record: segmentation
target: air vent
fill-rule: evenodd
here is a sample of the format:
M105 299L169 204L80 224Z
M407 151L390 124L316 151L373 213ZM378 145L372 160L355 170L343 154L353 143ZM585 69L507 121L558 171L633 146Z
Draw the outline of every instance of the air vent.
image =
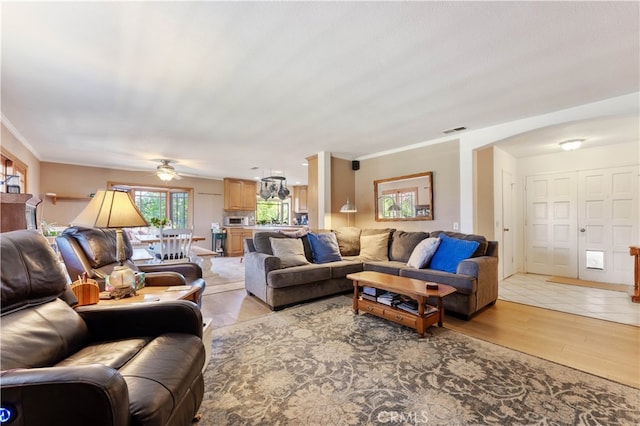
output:
M450 129L443 131L444 134L448 134L462 131L467 130L467 128L463 126L462 127L458 127L456 128Z

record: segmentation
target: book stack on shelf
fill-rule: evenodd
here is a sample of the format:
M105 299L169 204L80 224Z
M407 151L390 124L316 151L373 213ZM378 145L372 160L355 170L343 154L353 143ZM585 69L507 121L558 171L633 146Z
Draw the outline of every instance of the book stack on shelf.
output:
M377 301L378 296L386 292L383 290L371 287L365 287L367 286L363 287L361 295L363 299L374 301Z
M396 306L400 301L400 295L390 292L384 292L377 297L377 302L380 303L391 306Z

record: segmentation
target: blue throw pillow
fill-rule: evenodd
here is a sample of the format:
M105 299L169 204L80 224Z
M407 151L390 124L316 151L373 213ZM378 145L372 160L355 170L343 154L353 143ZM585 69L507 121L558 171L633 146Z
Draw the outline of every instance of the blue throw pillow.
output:
M342 260L339 249L339 247L335 233L323 233L319 234L311 233L307 234L313 256L313 262L318 264Z
M470 257L478 247L479 243L475 241L462 240L449 237L446 234L442 233L439 235L440 243L436 251L431 260L430 268L433 269L452 273L456 273L457 267L460 262Z

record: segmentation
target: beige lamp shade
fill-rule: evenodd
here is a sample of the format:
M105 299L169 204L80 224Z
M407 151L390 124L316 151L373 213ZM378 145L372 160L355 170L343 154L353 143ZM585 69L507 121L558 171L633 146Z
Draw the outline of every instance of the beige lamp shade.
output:
M99 228L112 228L145 227L149 225L127 192L111 190L101 190L96 193L87 206L70 224L74 225Z

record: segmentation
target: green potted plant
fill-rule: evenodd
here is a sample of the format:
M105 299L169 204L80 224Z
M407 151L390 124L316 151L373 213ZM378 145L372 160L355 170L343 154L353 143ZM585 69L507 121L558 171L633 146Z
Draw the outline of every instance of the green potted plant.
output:
M167 218L163 218L161 219L157 217L153 217L149 219L149 223L154 227L160 229L164 228L168 223L169 222Z

